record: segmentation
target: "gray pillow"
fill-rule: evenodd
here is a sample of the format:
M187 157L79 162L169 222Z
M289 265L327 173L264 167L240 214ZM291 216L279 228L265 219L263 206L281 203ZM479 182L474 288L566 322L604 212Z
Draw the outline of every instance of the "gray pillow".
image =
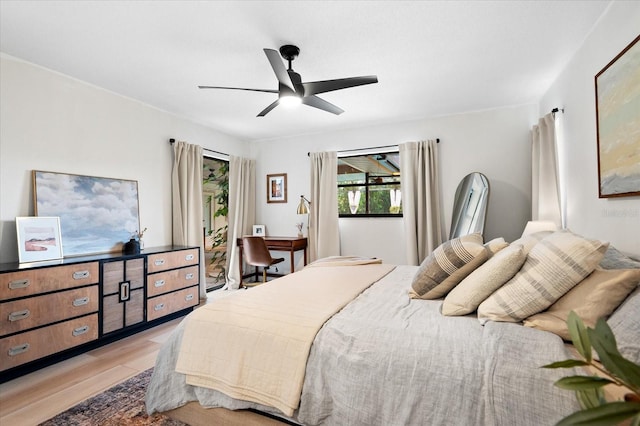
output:
M604 269L640 269L640 260L636 260L629 257L610 245L605 253L603 258L601 261L599 266Z
M619 351L624 357L637 364L640 364L640 287L638 287L612 315L607 322L615 336Z

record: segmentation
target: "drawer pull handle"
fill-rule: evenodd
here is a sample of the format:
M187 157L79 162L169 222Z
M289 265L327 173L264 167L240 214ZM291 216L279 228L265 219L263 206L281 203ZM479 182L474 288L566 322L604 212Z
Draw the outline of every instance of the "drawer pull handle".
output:
M30 285L30 281L27 279L23 279L21 280L17 280L9 282L8 287L9 285L9 289L13 290L16 289L20 289L28 287Z
M119 301L121 302L125 302L129 300L130 300L130 283L129 281L125 281L120 283Z
M10 356L15 356L24 353L28 351L30 347L30 343L23 343L25 344L18 345L10 348L8 352L9 357Z
M193 273L190 273L186 274L186 279L189 280L190 280L194 278L194 274Z
M9 321L13 322L24 319L28 318L30 316L30 312L27 308L25 310L13 312L9 314Z
M194 295L192 294L187 294L185 298L186 301L190 301L194 299Z
M87 305L89 302L89 297L81 297L83 298L78 298L73 301L72 303L74 307L79 307L85 305Z
M157 266L161 266L165 264L165 260L163 259L158 259L154 261L154 264Z
M154 311L159 311L163 309L164 309L165 306L164 303L161 303L154 306Z
M161 287L165 285L165 280L157 280L156 282L155 280L154 286L157 287Z
M83 270L85 271L77 271L73 273L73 279L78 280L87 278L90 276L90 272L87 270Z
M189 254L185 256L185 260L190 261L194 259L196 257L192 254Z
M72 335L75 337L79 336L88 332L89 330L89 326L85 325L85 326L80 327L73 330Z

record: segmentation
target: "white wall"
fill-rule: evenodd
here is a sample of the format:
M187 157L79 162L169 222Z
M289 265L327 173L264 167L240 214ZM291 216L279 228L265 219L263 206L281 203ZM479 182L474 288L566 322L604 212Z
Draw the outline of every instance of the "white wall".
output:
M148 227L144 241L147 247L171 244L171 172L173 156L168 140L174 138L235 155L247 155L249 147L247 143L141 103L4 55L0 57L0 206L0 262L17 261L15 217L34 215L31 170L41 170L84 175L137 180L138 186L141 227Z
M491 186L490 202L485 237L487 239L501 236L510 241L519 237L530 215L531 183L529 130L537 118L537 107L533 105L522 106L398 123L373 126L318 135L307 135L272 141L252 142L251 155L257 159L257 222L265 224L269 235L296 235L295 223L300 219L295 212L300 195L309 196L310 179L308 151L341 150L392 145L408 141L436 138L441 140L439 147L442 180L443 224L448 233L450 225L454 194L458 183L468 173L478 171L487 175ZM341 245L342 254L376 256L388 263L406 264L402 219L394 218L341 218L340 223ZM288 173L288 204L266 204L266 174Z
M564 107L564 134L567 144L567 227L575 232L608 241L620 250L640 256L640 197L598 199L598 188L597 141L594 76L638 35L640 16L640 2L614 2L559 77L540 101L540 115L544 114L554 107Z

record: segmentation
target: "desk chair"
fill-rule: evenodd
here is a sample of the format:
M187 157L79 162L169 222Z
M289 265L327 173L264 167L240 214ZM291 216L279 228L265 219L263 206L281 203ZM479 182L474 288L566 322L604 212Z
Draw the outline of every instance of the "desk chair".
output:
M284 258L272 258L263 238L255 236L242 237L243 241L243 249L247 264L255 266L256 275L257 275L259 267L263 267L263 283L266 282L267 272L268 267L284 261Z

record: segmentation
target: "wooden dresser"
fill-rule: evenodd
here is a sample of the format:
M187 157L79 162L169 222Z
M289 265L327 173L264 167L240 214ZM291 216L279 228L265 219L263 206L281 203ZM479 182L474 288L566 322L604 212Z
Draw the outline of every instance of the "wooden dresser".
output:
M200 260L198 247L167 246L147 249L136 255L108 254L70 258L58 261L26 264L10 263L0 264L0 383L105 344L186 314L199 304Z

